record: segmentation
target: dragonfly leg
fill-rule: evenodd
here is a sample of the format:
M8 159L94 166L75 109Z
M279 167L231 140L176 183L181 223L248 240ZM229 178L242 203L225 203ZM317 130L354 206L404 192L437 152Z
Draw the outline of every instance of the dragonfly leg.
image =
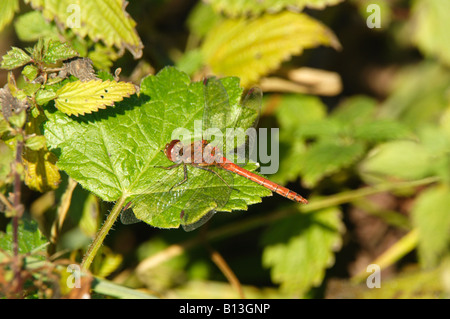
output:
M164 169L169 170L176 168L182 164L183 163L178 163L180 164L175 164L167 167L163 166L154 166L154 168L160 168Z
M210 169L205 167L199 166L194 166L196 167L213 173L219 177L230 189L238 191L238 190L229 185L218 173L213 170Z
M183 167L184 175L184 179L180 182L172 186L169 190L169 192L173 190L172 189L181 185L187 181L188 177L187 171L187 167L184 163ZM178 166L181 164L176 164L176 166ZM172 168L168 168L166 169L170 169ZM174 164L173 166L175 166Z

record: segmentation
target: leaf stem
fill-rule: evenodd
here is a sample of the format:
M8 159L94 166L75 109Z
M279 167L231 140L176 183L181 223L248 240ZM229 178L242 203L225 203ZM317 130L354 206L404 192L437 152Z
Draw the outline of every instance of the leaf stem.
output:
M117 219L125 203L127 196L122 195L118 201L115 204L112 210L108 216L106 220L95 237L92 243L89 247L82 261L81 266L84 271L87 271L90 267L107 234Z

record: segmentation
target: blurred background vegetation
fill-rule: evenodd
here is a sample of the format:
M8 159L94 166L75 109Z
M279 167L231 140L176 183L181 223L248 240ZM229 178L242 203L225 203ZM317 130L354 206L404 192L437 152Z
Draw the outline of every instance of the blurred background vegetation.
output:
M264 99L260 127L280 127L280 166L277 173L267 177L306 196L311 203L301 207L278 196L268 197L244 211L217 214L208 224L195 231L155 229L143 223L132 225L115 224L90 270L96 277L82 282L86 292L91 287L93 297L230 298L447 298L450 293L450 270L448 262L450 242L450 39L449 1L441 0L291 0L255 1L133 0L125 8L112 1L85 1L91 6L81 13L81 28L69 28L67 6L44 5L42 1L5 0L0 5L0 56L4 56L12 47L29 48L41 37L67 41L82 56L91 58L95 69L113 73L121 67L120 79L138 84L143 77L173 65L198 80L209 74L240 77L242 86L258 85L264 90ZM24 220L20 226L20 252L45 263L23 269L27 283L20 293L12 285L11 260L6 257L11 249L11 217L0 213L0 246L3 252L0 285L2 296L53 297L80 297L65 286L68 273L57 267L79 261L112 206L99 200L61 173L59 187L44 187L37 176L25 178L21 200L25 206ZM2 194L11 191L11 165L15 153L2 142L0 170ZM381 266L381 288L368 289L366 283L370 263ZM64 203L69 207L61 229L50 246L51 229ZM8 70L0 70L0 85L7 83ZM19 84L21 77L20 68L13 73Z

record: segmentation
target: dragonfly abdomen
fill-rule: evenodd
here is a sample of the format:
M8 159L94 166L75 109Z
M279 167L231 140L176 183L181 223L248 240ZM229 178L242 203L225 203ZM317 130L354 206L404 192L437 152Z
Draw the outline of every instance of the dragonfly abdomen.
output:
M299 202L306 204L309 202L300 195L290 190L267 179L263 177L253 173L233 163L225 158L224 157L222 162L219 166L227 170L237 174L246 178L284 197L294 201Z

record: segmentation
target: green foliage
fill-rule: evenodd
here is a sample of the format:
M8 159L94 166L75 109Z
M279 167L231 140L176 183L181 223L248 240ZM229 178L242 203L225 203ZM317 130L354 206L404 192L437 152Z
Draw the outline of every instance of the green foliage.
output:
M41 233L36 222L29 220L24 218L21 222L18 229L18 235L21 239L19 243L18 248L19 252L23 254L40 251L38 250L43 250L44 246L48 243L47 239ZM0 248L4 251L9 252L11 255L12 253L11 249L13 240L12 235L12 225L13 224L9 223L5 233L0 233ZM0 254L0 259L4 258L3 251Z
M0 32L10 23L13 18L16 11L18 11L19 5L19 1L17 0L4 0L3 2L2 0L2 5L0 13Z
M3 55L2 61L0 66L3 68L10 70L17 68L31 62L31 57L28 55L22 50L18 48L14 47L4 56Z
M450 26L450 24L446 13L450 11L450 3L437 0L424 1L414 0L412 7L412 25L414 36L413 40L425 55L438 57L440 60L448 66L450 65L450 44L448 40L448 35L446 31Z
M303 295L313 287L320 285L325 275L325 269L333 265L334 261L334 252L341 247L341 235L343 227L340 217L340 210L336 208L328 208L307 214L298 214L282 220L269 227L262 239L264 250L262 260L264 266L271 268L271 277L274 282L281 284L281 290L291 295L299 297Z
M428 189L421 193L416 202L412 210L413 221L419 232L419 241L418 250L421 264L425 267L431 268L437 266L442 259L447 253L450 242L450 216L449 212L450 202L450 191L448 185L440 185Z
M5 75L0 90L0 211L6 213L0 217L0 296L8 298L80 298L84 297L155 298L144 291L166 298L307 298L311 297L364 298L419 297L442 298L449 297L450 213L450 48L448 38L448 0L415 0L408 3L383 0L342 2L338 0L199 1L193 8L177 2L135 0L128 5L124 0L64 1L25 0L20 9L18 0L3 0L0 6L0 31L6 43L0 66ZM272 193L259 184L214 166L210 171L188 165L185 172L181 166L164 169L174 165L163 153L177 127L195 131L195 121L202 120L206 105L212 107L202 126L214 121L222 130L232 122L245 130L254 123L256 108L240 109L241 95L252 85L260 86L264 92L260 126L279 129L278 140L271 140L273 164L279 164L279 171L268 178L308 197L309 205L299 205ZM222 212L198 232L169 231L115 224L120 213L124 222L141 220L157 228L189 228L217 212ZM368 263L391 268L390 281L382 277L381 289L366 289ZM80 264L83 271L81 288L70 289L71 267ZM381 7L381 28L370 29L367 19L375 19L368 4ZM258 174L259 163L249 162L245 168ZM341 289L333 289L335 275L340 277ZM23 47L14 39L31 43Z

